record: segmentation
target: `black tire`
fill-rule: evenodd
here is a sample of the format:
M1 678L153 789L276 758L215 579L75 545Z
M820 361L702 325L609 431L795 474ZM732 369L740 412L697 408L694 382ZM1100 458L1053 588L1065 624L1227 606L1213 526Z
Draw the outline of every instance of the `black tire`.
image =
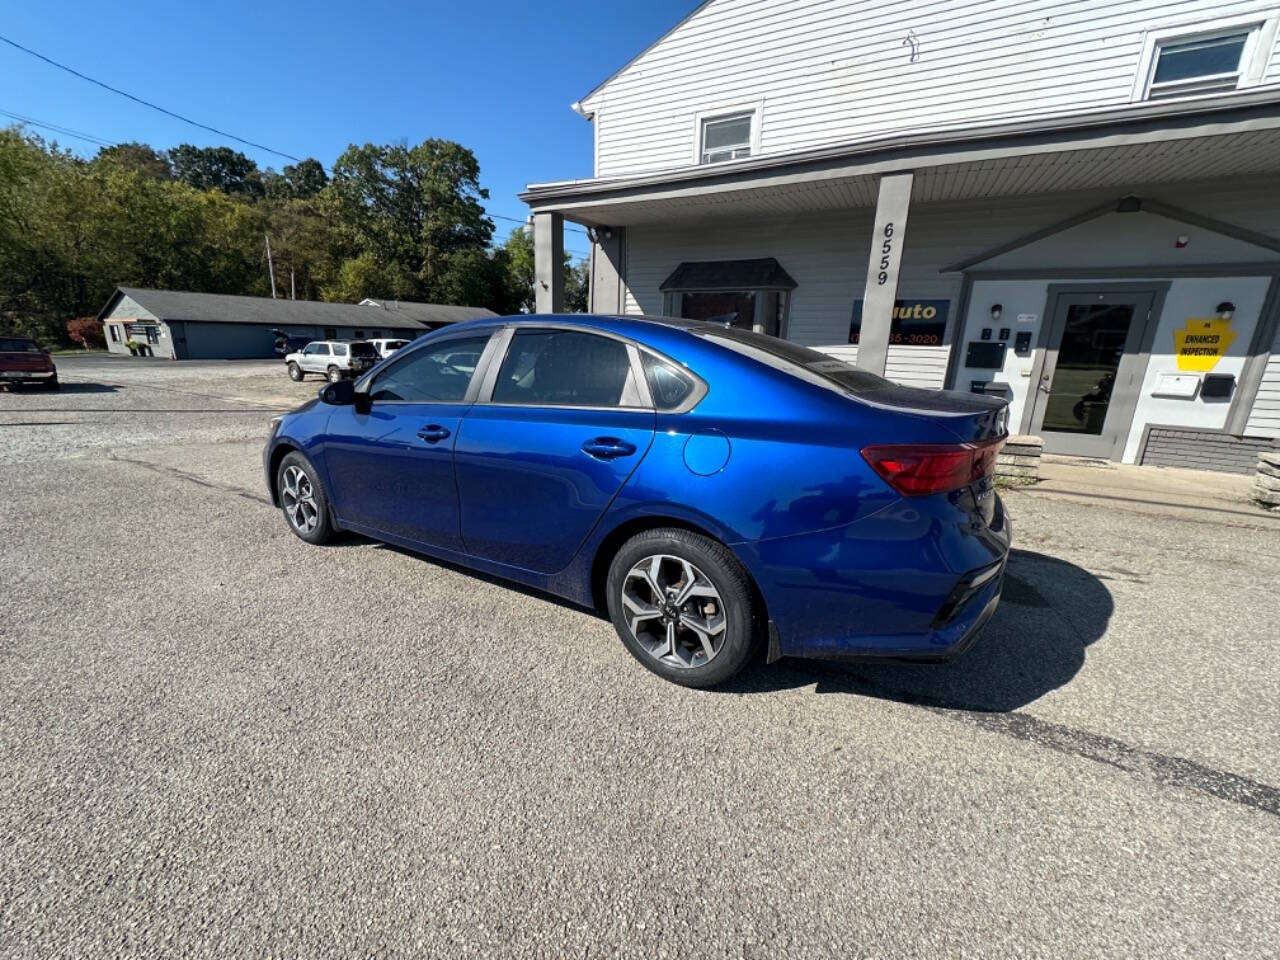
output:
M640 663L666 680L689 687L704 688L724 683L743 669L760 646L765 627L750 577L736 557L721 543L702 535L678 528L662 528L641 532L624 543L611 563L606 583L607 609L622 642ZM667 619L637 625L647 640L632 633L623 599L624 586L634 594L636 580L626 583L633 568L655 556L673 558L660 563L680 569L679 560L690 564L709 581L720 601L692 599L678 609L687 617L689 607L700 603L724 616L723 638L711 657L693 665L677 664L674 657L660 658L645 643L665 637ZM687 627L677 627L677 642L684 644L684 653L698 649L700 637ZM708 623L715 619L709 616L698 622ZM673 622L683 623L678 614Z
M339 367L330 365L327 370L327 378L330 383L338 383L342 378L342 374Z
M60 391L60 384L56 373L52 378L45 382L45 389L52 391Z
M300 452L292 451L283 458L277 470L277 490L282 511L289 529L302 540L314 545L324 544L332 540L335 534L326 491L313 465ZM305 486L299 479L294 470L300 471L301 476L305 477ZM297 495L290 492L294 489L298 490Z
M305 374L296 362L290 361L287 366L288 374L291 380L295 382L302 382L305 378Z

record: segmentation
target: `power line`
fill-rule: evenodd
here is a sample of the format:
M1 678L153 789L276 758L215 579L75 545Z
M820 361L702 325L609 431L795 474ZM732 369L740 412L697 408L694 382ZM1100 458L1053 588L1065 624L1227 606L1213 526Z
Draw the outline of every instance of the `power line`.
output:
M0 115L16 120L24 124L41 128L105 147L116 146L113 142L96 136L69 128L14 113L4 110L0 110Z
M298 162L301 158L237 136L179 114L139 97L95 79L20 44L0 34L0 41L79 78L178 120L193 126L249 146Z
M527 220L499 214L486 212L488 216L495 218L523 224L527 223ZM586 229L575 225L565 224L564 229L569 231L573 231L588 235Z

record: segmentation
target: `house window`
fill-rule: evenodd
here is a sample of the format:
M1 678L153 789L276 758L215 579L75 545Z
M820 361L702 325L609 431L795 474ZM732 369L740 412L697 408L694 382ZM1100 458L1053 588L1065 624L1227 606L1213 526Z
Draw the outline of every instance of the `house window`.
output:
M1229 33L1167 40L1158 43L1154 56L1154 65L1148 92L1148 100L1234 90L1240 83L1244 55L1250 39L1251 30L1237 30Z
M664 312L669 315L753 331L777 337L785 336L790 295L796 284L774 257L751 260L684 262L659 286L664 295Z
M327 340L333 340L337 339L337 332L336 328L326 327L323 330L323 338Z
M119 326L115 324L109 324L108 327L112 342L120 342Z
M709 164L744 158L751 155L753 111L702 120L700 135L700 163Z
M365 338L364 331L359 329L354 331L354 339L360 340Z
M788 299L788 291L770 290L743 290L739 291L687 291L673 295L674 313L684 319L699 320L775 336L782 336Z

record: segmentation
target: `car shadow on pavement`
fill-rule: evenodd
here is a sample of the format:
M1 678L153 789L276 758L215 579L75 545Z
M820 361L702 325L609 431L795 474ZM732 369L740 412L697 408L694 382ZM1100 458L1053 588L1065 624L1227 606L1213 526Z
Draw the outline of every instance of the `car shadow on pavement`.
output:
M58 394L81 394L116 392L120 389L117 385L86 382L72 382L62 381L59 385ZM8 387L12 391L16 386L18 391L26 393L37 393L50 394L47 389L41 385L15 384Z
M759 664L719 690L726 692L749 693L816 685L816 692L855 694L944 709L995 712L1015 711L1069 682L1085 663L1086 649L1104 635L1114 608L1111 592L1097 576L1067 561L1032 551L1013 550L1009 558L1001 604L969 652L948 663L835 663L787 659L771 665Z

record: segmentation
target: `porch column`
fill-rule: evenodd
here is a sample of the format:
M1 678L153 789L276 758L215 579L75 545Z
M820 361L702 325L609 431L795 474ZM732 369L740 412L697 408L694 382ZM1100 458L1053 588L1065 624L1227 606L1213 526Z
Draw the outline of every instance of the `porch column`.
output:
M564 310L563 218L560 213L534 213L535 292L536 309L538 313L558 313Z
M596 314L615 315L624 313L625 307L623 253L625 246L625 227L600 227L595 230L596 239L592 247L588 311Z
M861 327L856 366L882 376L885 371L893 311L913 180L913 172L886 174L881 177L864 294Z

